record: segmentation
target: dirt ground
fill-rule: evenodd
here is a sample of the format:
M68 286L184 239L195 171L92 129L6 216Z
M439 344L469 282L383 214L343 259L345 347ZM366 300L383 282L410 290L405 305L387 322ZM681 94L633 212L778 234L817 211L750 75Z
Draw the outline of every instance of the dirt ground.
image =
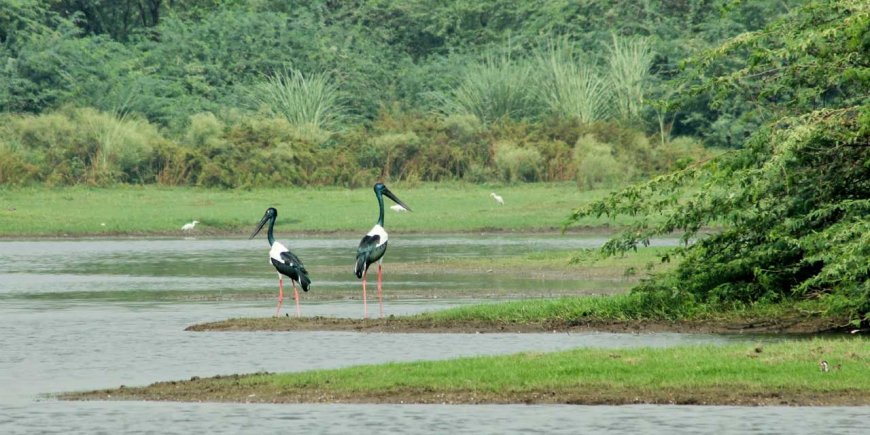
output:
M89 392L69 393L58 396L63 400L137 400L160 401L260 403L364 403L387 404L566 404L589 405L664 404L693 405L786 406L870 406L870 395L865 391L843 391L805 392L798 387L769 391L727 385L689 389L637 389L589 384L570 386L564 388L536 391L501 391L467 390L434 391L416 388L406 388L384 391L333 392L309 388L285 388L242 382L246 374L201 379L195 377L187 381L159 382L146 387L108 389Z
M319 317L276 317L235 319L188 326L187 331L349 331L382 333L538 333L545 332L562 333L594 331L632 333L659 332L708 333L775 333L806 334L828 332L842 332L839 326L831 319L805 318L752 321L681 321L677 322L640 320L636 321L587 320L535 323L508 323L477 321L435 321L404 317L389 317L382 319L358 319Z

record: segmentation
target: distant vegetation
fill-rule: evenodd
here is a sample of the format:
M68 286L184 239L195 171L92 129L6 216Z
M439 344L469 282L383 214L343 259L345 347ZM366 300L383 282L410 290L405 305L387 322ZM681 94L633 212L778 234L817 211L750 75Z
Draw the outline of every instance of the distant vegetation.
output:
M618 185L709 158L705 146L738 147L758 121L744 117L753 104L746 99L713 106L705 95L683 98L678 110L674 103L680 90L669 80L678 74L680 62L699 50L713 47L727 37L756 29L803 1L701 2L650 1L531 2L453 0L435 3L423 1L335 1L143 0L137 2L32 0L0 3L0 183L7 185L149 183L229 187L302 184L360 186L378 177L412 181L576 181L583 188Z

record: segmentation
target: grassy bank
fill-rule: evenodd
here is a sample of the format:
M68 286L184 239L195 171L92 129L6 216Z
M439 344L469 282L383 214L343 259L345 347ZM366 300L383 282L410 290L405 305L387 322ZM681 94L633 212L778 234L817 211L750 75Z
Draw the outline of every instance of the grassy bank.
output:
M646 332L757 333L814 333L849 329L846 317L826 315L824 306L817 301L728 307L694 304L667 307L643 294L628 293L609 296L587 296L523 300L462 306L446 310L382 319L349 319L316 317L302 318L238 318L193 325L186 329L193 331L285 331L340 330L365 332L466 333L495 332L570 332L585 331Z
M303 188L228 190L142 186L119 186L112 188L25 188L0 190L0 236L178 235L182 225L195 219L201 222L195 233L202 235L247 235L268 206L275 206L279 211L276 232L331 232L368 230L377 218L377 206L372 189ZM574 183L543 183L497 186L458 184L390 185L391 189L413 209L414 213L398 213L387 209L387 228L400 231L427 232L459 232L492 230L531 231L559 229L572 208L605 195L607 191L579 191ZM597 227L610 224L605 218L581 221L578 227ZM499 206L489 195L494 190L505 198L505 206Z
M525 353L508 356L466 358L434 362L397 363L285 374L259 374L159 383L140 388L126 388L60 395L64 399L110 399L287 403L308 402L419 403L549 403L594 404L668 403L718 405L870 405L870 347L867 338L852 339L817 339L760 345L690 346L661 349L579 349L555 353ZM830 372L820 371L821 360L828 361Z

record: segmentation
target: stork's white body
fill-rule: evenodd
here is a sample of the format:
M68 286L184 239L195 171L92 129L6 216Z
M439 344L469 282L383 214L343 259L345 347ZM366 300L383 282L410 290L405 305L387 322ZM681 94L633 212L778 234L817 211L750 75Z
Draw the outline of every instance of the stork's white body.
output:
M281 262L285 262L281 255L281 253L290 251L284 245L277 241L271 246L269 254L270 258L276 261ZM269 264L272 265L271 260L270 260Z
M382 226L376 224L367 234L367 236L378 236L379 240L376 246L379 247L388 242L388 234Z

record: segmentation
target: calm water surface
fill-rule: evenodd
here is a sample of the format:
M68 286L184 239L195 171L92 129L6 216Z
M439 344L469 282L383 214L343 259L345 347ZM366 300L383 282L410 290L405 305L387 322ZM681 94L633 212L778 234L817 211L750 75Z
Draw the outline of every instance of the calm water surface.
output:
M184 240L96 239L79 240L0 241L0 297L44 295L58 293L84 293L92 297L107 292L159 291L211 293L217 295L224 291L240 292L272 289L277 286L274 270L268 260L268 245L265 239L188 239ZM391 270L390 266L413 262L435 262L439 260L486 256L492 258L521 255L538 252L569 251L599 247L606 239L594 237L570 237L543 234L534 236L500 235L454 236L393 236L384 263L386 284L389 289L408 290L443 296L457 290L537 292L575 292L578 287L601 290L614 286L613 282L588 283L575 280L543 280L531 273L525 277L503 278L489 274L435 271ZM357 290L361 286L353 275L353 263L359 238L324 238L299 240L278 237L304 261L314 282L313 289L320 293ZM676 240L657 240L653 245L674 245Z
M696 343L724 343L736 340L759 341L755 338L678 334L401 334L326 332L259 333L194 333L182 331L189 324L241 316L271 315L273 301L173 302L124 302L96 301L81 294L124 291L146 294L162 290L205 291L275 285L260 278L269 269L250 266L263 261L265 242L234 240L87 240L79 241L0 242L0 433L473 433L572 433L605 431L619 433L863 433L870 421L869 408L780 408L621 406L289 405L148 403L136 402L60 402L48 396L55 392L141 384L162 380L259 371L275 372L340 367L364 363L441 359L463 356L592 347L666 346ZM390 248L395 257L477 255L491 247L491 255L508 255L516 250L575 249L585 243L594 246L602 241L513 236L466 240L461 237L413 240L408 246ZM355 247L356 239L318 239L297 244L310 264L346 264L348 244ZM360 316L359 301L309 302L303 306L305 315ZM389 314L405 314L457 305L469 301L389 301ZM335 286L344 285L336 272Z

